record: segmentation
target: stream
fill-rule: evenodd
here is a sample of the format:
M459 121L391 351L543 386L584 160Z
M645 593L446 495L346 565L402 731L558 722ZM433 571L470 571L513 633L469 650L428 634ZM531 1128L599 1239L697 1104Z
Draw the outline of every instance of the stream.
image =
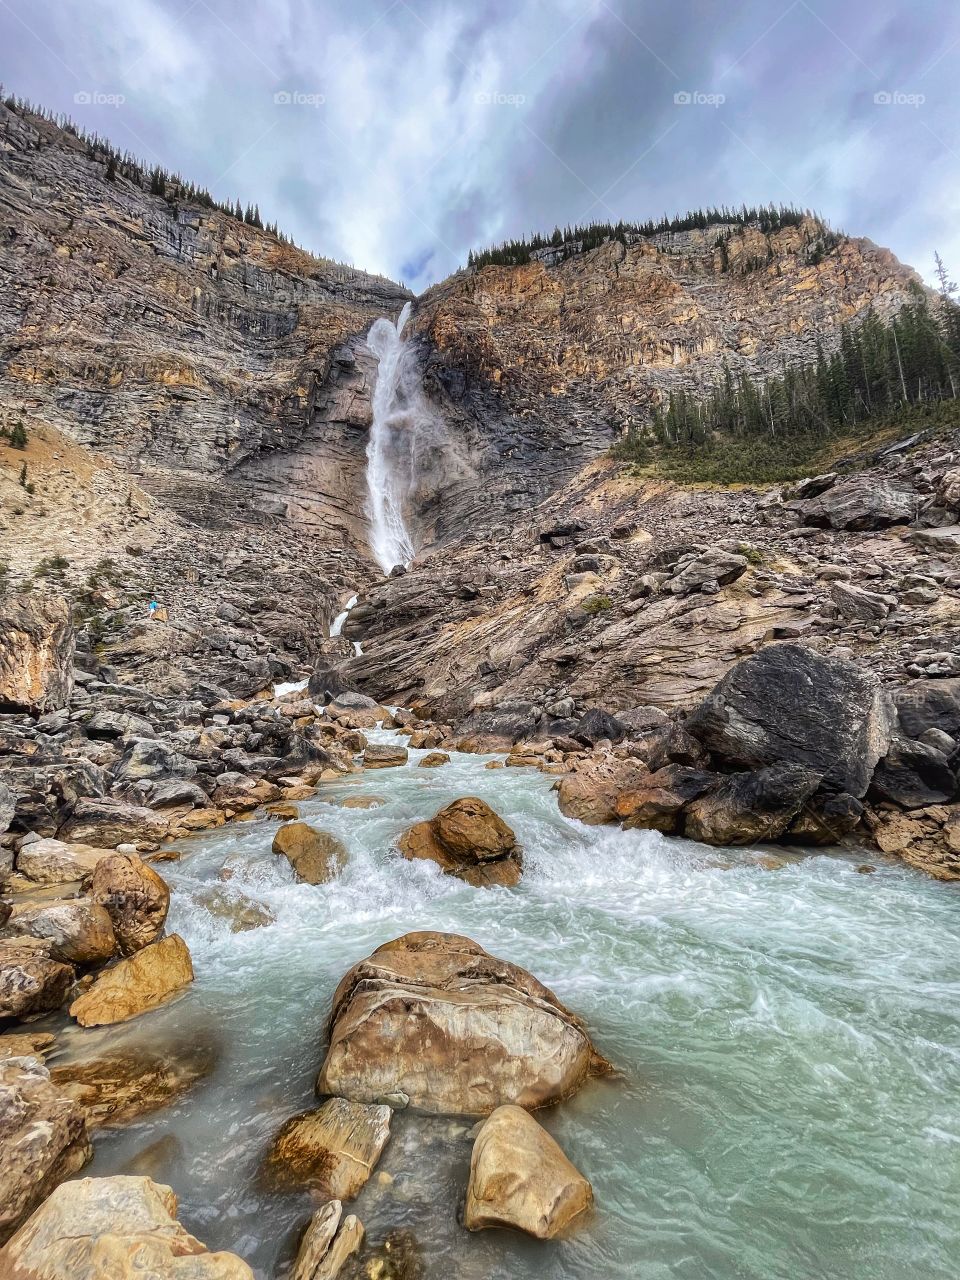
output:
M599 1049L619 1067L623 1077L590 1082L574 1098L537 1116L594 1185L597 1208L592 1220L569 1239L541 1244L500 1230L469 1234L458 1223L470 1160L469 1123L398 1113L379 1167L352 1207L375 1245L397 1227L416 1236L431 1280L955 1280L960 1256L960 902L956 891L891 862L863 875L849 855L776 853L784 865L768 870L758 850L715 850L648 832L586 827L559 814L551 778L531 769L485 770L486 757L456 754L444 768L417 769L425 751L410 750L410 765L349 776L299 805L302 816L343 839L351 859L339 880L316 888L295 882L286 860L270 853L276 820L239 822L181 844L183 860L159 867L174 891L168 930L182 933L192 951L197 982L171 1005L120 1027L66 1034L70 1048L155 1047L171 1054L200 1045L216 1054L213 1072L176 1102L125 1128L99 1133L89 1175L140 1171L175 1187L183 1223L211 1247L239 1252L265 1280L283 1268L313 1207L308 1194L273 1191L262 1179L261 1161L283 1120L312 1105L333 988L348 967L387 940L417 928L456 931L528 969L585 1020ZM517 889L473 889L426 862L405 862L390 847L401 831L461 795L480 795L515 828L525 851L525 876ZM237 934L202 901L227 856L238 868L228 885L269 906L277 922ZM388 802L375 809L341 808L338 801L363 792ZM377 730L371 741L406 741L395 732Z

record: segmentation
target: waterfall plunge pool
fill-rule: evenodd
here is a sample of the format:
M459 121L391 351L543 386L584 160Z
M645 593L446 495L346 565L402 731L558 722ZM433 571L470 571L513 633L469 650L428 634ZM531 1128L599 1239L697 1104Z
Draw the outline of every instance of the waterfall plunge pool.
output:
M960 1255L960 903L955 890L888 862L864 876L846 856L787 854L780 870L764 870L755 851L715 850L651 833L586 827L559 814L550 778L530 769L485 770L486 757L454 754L448 766L420 771L421 751L410 750L410 764L326 785L300 812L344 841L352 856L340 880L317 888L295 883L286 861L270 853L276 821L236 823L183 844L183 861L161 867L174 892L168 928L184 935L193 955L197 981L180 999L150 1015L103 1031L64 1033L69 1054L152 1046L168 1053L209 1043L217 1054L213 1073L174 1103L127 1127L98 1133L90 1175L142 1171L176 1189L183 1223L211 1247L235 1250L264 1278L281 1275L314 1206L308 1194L274 1192L261 1179L262 1160L283 1120L312 1106L333 988L348 967L385 941L417 928L456 931L532 971L581 1017L623 1077L590 1082L573 1099L537 1115L595 1187L596 1214L569 1239L541 1244L501 1230L469 1234L458 1223L470 1159L469 1123L398 1113L379 1167L353 1205L373 1245L398 1228L417 1238L428 1280L953 1280ZM406 827L466 793L482 796L514 827L524 847L526 872L517 889L477 890L390 851ZM227 856L240 865L229 885L268 905L274 924L236 934L202 902ZM383 796L385 806L364 810L338 807L338 800L357 793ZM372 740L405 740L382 730Z

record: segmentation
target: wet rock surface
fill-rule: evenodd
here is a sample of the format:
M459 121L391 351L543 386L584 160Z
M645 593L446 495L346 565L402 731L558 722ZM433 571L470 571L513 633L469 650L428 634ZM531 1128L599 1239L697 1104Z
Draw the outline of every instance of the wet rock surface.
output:
M0 1059L0 1243L4 1243L60 1182L78 1172L92 1155L82 1108L52 1083L48 1071L35 1057ZM0 1274L4 1274L3 1256L0 1252Z
M464 1225L471 1231L491 1227L512 1227L540 1239L551 1239L567 1229L593 1207L593 1193L589 1182L576 1169L550 1135L522 1107L504 1106L497 1108L481 1126L474 1143L464 1211Z
M132 1280L138 1276L176 1276L182 1280L254 1280L252 1271L241 1259L230 1253L211 1253L176 1220L177 1201L172 1189L142 1177L118 1176L106 1178L86 1178L59 1186L0 1252L0 1272L24 1280L100 1280L109 1275L112 1280Z
M450 803L428 821L417 824L402 836L399 842L400 851L406 859L428 859L437 863L443 871L478 887L511 886L519 882L522 872L522 856L514 832L484 801L476 797L466 797Z
M406 1095L412 1107L433 1114L485 1115L506 1101L529 1107L543 1106L576 1092L590 1074L608 1069L579 1021L544 987L522 969L495 958L468 939L449 934L414 933L384 945L346 974L334 996L330 1028L330 1045L318 1081L317 1090L368 1103L391 1094Z

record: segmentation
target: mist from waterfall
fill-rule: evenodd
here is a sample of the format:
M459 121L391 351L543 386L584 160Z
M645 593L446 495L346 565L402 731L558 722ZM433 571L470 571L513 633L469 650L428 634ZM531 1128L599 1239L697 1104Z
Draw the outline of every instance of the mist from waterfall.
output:
M407 302L396 323L385 317L373 322L366 343L380 362L372 398L372 422L367 447L367 513L370 523L370 547L384 574L397 565L409 566L417 549L409 522L411 509L422 513L425 507L434 506L451 487L474 474L463 444L451 435L444 420L424 394L417 343L403 341L403 332L412 308Z

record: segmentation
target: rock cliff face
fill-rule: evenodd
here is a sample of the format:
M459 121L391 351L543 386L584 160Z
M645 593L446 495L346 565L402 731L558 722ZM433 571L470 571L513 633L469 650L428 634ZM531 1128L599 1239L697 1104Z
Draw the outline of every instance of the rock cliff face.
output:
M761 375L781 369L782 363L814 359L818 334L828 346L840 325L873 307L883 316L899 309L919 277L869 240L841 237L829 248L820 224L810 219L768 235L753 227L715 226L708 229L613 241L563 260L548 249L524 266L486 266L475 272L462 272L427 292L419 302L413 326L421 338L428 380L446 415L473 445L477 475L461 497L434 515L437 540L453 539L460 523L521 511L571 478L590 458L607 449L624 427L645 417L651 404L673 389L701 390L718 381L724 363Z

